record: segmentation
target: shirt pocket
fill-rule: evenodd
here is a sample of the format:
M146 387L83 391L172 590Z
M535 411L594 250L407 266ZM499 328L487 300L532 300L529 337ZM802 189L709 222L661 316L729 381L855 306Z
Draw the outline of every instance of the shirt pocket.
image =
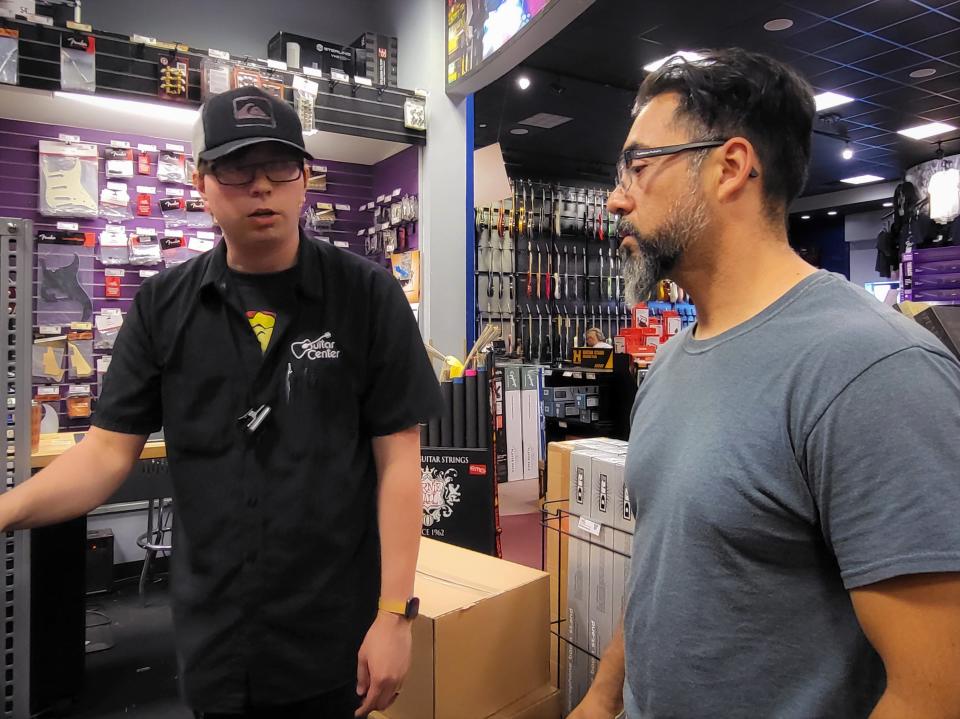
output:
M342 452L356 440L359 424L359 401L354 374L343 357L335 360L302 360L289 363L284 388L285 399L283 435L291 441L293 453L300 456L324 457Z

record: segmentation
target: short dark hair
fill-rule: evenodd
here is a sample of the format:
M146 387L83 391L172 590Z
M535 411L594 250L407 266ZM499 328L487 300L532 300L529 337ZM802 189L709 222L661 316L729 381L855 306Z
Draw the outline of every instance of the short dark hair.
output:
M811 150L811 138L816 109L811 86L788 66L768 56L738 48L697 51L702 59L690 61L677 57L646 77L639 90L634 108L634 116L654 97L667 93L675 93L681 96L675 118L703 139L724 139L737 136L746 138L753 145L762 166L762 186L770 219L781 219L792 201L800 194L806 182Z

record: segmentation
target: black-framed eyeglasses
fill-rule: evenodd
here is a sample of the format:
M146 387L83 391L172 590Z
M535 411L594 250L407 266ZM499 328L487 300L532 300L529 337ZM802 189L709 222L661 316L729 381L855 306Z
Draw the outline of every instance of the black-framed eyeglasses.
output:
M214 163L210 171L221 185L238 186L252 183L256 178L258 171L262 170L267 179L275 183L286 183L295 181L301 178L303 173L303 161L298 159L291 159L241 165L224 164Z
M617 161L617 175L619 188L625 192L630 188L637 170L645 166L636 167L634 163L639 160L676 154L687 151L696 151L723 146L729 139L720 139L685 143L653 148L636 148L625 150ZM756 169L751 169L750 178L759 177Z

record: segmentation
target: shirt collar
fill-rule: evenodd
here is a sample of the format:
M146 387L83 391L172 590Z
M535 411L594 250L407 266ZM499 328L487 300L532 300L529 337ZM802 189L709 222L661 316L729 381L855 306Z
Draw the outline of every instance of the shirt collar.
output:
M297 262L296 289L305 296L318 300L322 300L321 261L320 254L322 250L318 242L307 237L301 227ZM226 241L222 240L214 250L210 251L200 286L201 293L211 287L223 294L226 289L226 280L228 273L226 258Z

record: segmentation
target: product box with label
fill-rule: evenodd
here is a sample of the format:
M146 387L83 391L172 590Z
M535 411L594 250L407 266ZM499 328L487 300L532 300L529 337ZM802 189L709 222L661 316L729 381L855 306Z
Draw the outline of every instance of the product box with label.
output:
M573 387L543 387L543 396L545 401L550 402L566 402L573 401L574 397Z
M629 581L631 570L631 560L633 536L621 531L613 530L613 546L614 550L613 559L613 615L615 622L622 622L630 585Z
M569 543L568 596L566 636L568 641L565 647L567 659L563 690L565 708L569 711L578 704L589 688L589 676L590 666L588 650L590 637L589 620L591 572L589 535L578 528L575 521L571 521Z
M541 400L542 370L541 366L525 365L522 368L522 394L521 399L522 411L523 455L523 479L537 479L539 475L542 433Z
M523 441L522 383L523 377L522 368L518 365L504 366L504 403L507 455L507 481L524 480Z
M580 409L595 408L600 406L600 398L598 395L578 394L575 399L576 406Z
M618 508L616 499L619 485L622 483L624 463L621 457L609 455L592 458L591 467L590 507L588 509L588 516L595 521L605 526L614 527L617 523Z
M381 86L398 87L398 41L396 37L367 32L362 35L351 44L354 51L354 71L356 75L366 77L375 85Z
M295 68L309 67L319 70L328 78L333 70L350 76L354 76L354 50L341 45L288 32L279 32L272 37L268 44L267 55L269 59L283 61Z
M609 461L607 466L611 478L610 482L613 511L613 526L619 530L632 534L634 532L635 520L630 499L626 473L626 457L621 455Z
M451 449L422 447L421 452L422 536L491 555L496 553L496 528L493 469L490 451L485 449Z
M604 453L588 449L577 449L570 456L570 472L569 511L578 517L592 517L591 511L592 481L592 465L594 458L601 458L606 456Z
M548 685L548 582L546 573L425 539L420 548L414 593L420 598L420 616L414 621L412 665L396 704L382 714L390 719L488 719Z
M588 658L588 677L591 684L596 675L599 660L593 657L601 657L612 639L615 624L614 613L614 589L615 581L614 558L614 535L616 531L610 527L601 527L599 535L591 537L590 554L590 584L588 618L589 649L592 656Z

